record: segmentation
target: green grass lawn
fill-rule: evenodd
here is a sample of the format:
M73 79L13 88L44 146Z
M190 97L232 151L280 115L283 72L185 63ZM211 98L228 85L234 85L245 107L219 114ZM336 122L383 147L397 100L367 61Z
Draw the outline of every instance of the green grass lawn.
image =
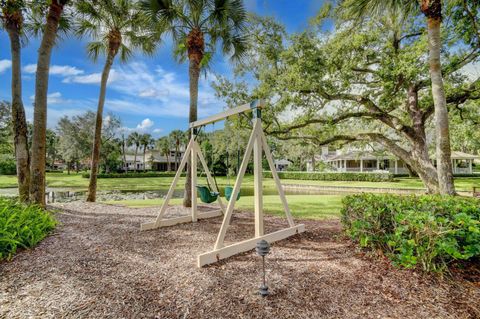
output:
M168 188L173 179L172 177L149 177L147 178L106 178L98 179L98 190L155 190ZM297 180L284 179L282 183L289 184L315 185L330 186L363 187L388 188L398 188L423 189L423 183L417 178L398 178L393 182L363 182L341 181L319 181ZM47 187L53 187L86 190L88 186L88 178L82 178L80 174L73 174L47 173ZM473 186L480 186L480 178L476 177L460 177L455 179L455 184L458 191L471 191ZM17 183L16 176L12 176L0 175L0 188L9 188L16 187ZM223 186L235 183L233 178L228 182L226 177L217 177L219 186ZM253 187L253 176L249 175L244 178L243 186L248 187ZM274 188L274 183L272 179L264 179L264 186L267 188ZM178 184L179 188L183 187L184 183L183 177ZM199 178L201 183L205 183L204 178Z
M338 217L340 212L342 195L288 195L287 200L292 214L295 218L308 219L324 219ZM284 216L283 206L278 195L263 195L264 209L266 213L282 216ZM164 199L148 199L146 200L134 200L112 201L107 201L108 204L118 204L136 208L145 207L158 206L163 203ZM252 211L254 210L253 196L244 196L236 203L235 208L238 209ZM178 205L182 203L182 199L175 198L171 200L171 204Z

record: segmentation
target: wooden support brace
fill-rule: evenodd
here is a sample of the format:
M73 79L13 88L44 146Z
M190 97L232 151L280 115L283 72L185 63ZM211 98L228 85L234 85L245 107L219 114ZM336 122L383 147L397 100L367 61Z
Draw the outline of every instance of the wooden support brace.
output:
M195 141L194 136L192 133L193 142L192 140L191 155L190 161L191 179L191 221L196 223L198 219L197 204L197 150L195 147Z
M218 249L222 247L227 229L230 223L231 218L238 193L239 193L241 184L252 152L254 141L258 133L260 126L256 123L255 123L247 145L244 157L242 161L232 193L229 201L227 207L222 224L215 243L214 249Z
M223 259L225 259L234 255L254 249L258 241L265 240L270 243L275 242L305 231L305 227L304 224L298 224L298 225L284 229L261 236L233 244L205 253L198 255L197 262L198 267L202 267L202 266L217 262Z
M166 227L175 225L183 223L187 223L192 222L192 220L191 216L187 215L187 216L176 217L174 218L162 219L158 225L156 222L149 223L145 223L141 225L141 230L148 230L155 229L161 227ZM200 219L214 218L215 217L222 216L223 212L220 210L214 210L216 211L212 211L203 213L199 213L197 217Z
M266 138L262 130L260 133L263 144L264 151L273 177L281 200L283 205L286 216L290 227L294 226L294 222L286 198L285 193L281 184L280 179L274 165L273 158L270 151Z
M260 132L262 131L259 129L254 141L253 151L254 155L254 161L253 159L254 167L254 203L255 225L255 237L258 237L264 235L264 227L263 204L263 185L262 180L263 180L262 157L262 138ZM256 125L261 126L260 119L256 118L255 120Z
M159 225L168 206L168 204L173 195L176 186L183 170L187 162L187 160L188 156L184 156L178 168L173 181L166 196L165 200L161 207L156 219L155 224ZM194 141L193 137L188 144L188 145L186 149L185 154L189 154L192 148ZM146 228L141 225L141 230L153 229L158 227L160 226ZM153 223L147 223L149 225Z

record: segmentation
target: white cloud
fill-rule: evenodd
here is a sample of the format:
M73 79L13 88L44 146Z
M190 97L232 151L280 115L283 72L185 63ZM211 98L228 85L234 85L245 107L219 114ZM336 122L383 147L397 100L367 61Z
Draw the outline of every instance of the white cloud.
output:
M23 67L23 71L27 73L32 74L36 72L37 66L36 64L29 64Z
M188 118L189 108L189 84L187 74L182 74L180 79L176 73L167 71L160 66L152 67L143 62L135 62L125 65L119 65L112 69L109 76L109 90L113 90L120 94L115 99L106 101L106 108L115 112L153 117L175 117ZM199 85L198 108L198 113L200 117L211 115L222 110L222 106L216 98L213 90L208 83L216 77L211 73L206 78L201 76ZM101 82L101 73L86 73L82 70L72 66L52 66L51 73L63 76L63 83L97 85ZM36 64L29 64L22 69L27 73L34 73L36 69ZM51 103L64 103L61 96L49 96Z
M73 66L63 65L52 65L51 67L50 65L49 73L52 75L56 75L65 77L70 76L76 76L84 73L84 71ZM32 74L36 72L37 66L36 64L29 64L23 67L23 71L27 73Z
M0 60L0 74L1 74L10 68L12 64L11 60L3 59L4 60Z
M142 130L142 131L151 128L154 124L154 122L148 118L145 118L141 123L137 125L137 129Z
M80 75L71 77L67 77L63 79L62 83L68 83L89 84L100 84L102 75L101 73L90 73L92 74ZM109 84L113 82L118 80L119 78L117 71L114 69L112 69L109 74L108 81L107 83Z
M90 84L99 84L101 81L101 73L93 73L91 74L78 76L65 78L62 82L65 83L71 83Z
M47 95L47 103L50 104L58 104L67 103L71 101L62 98L62 94L59 92L54 92ZM35 99L35 95L31 95L29 99L33 101Z
M132 128L127 127L123 127L119 129L119 132L122 133L128 134L132 132L138 132L145 133L150 132L156 134L157 134L163 131L163 129L157 128L156 128L152 130L154 123L153 121L148 118L146 118L140 122L136 127Z
M85 109L85 108L76 107L66 108L62 106L58 106L58 109L54 107L49 107L48 111L47 122L47 126L53 130L57 126L58 122L62 117L67 116L71 117L73 116L80 115L87 111L88 109L93 110L92 108ZM33 106L28 106L28 104L25 108L27 120L29 122L33 122Z

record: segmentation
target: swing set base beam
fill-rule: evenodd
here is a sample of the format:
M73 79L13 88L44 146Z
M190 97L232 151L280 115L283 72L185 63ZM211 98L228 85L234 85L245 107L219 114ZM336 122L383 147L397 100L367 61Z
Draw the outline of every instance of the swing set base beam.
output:
M192 218L191 214L186 216L177 217L173 218L163 219L158 222L146 223L141 224L141 230L149 230L176 225L179 224L192 222ZM223 215L222 210L216 210L208 212L198 214L198 219L204 219L218 217Z
M202 267L209 264L215 263L223 259L225 259L237 254L245 252L254 249L258 241L265 240L270 243L282 240L287 238L296 234L303 233L305 230L305 224L299 224L294 226L264 235L226 246L219 249L198 255L197 262L198 267Z

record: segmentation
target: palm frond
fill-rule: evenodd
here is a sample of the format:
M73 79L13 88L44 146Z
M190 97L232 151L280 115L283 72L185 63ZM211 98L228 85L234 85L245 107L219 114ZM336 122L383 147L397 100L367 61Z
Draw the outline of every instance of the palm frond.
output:
M357 20L367 16L382 16L385 12L389 12L393 14L400 14L406 17L419 12L418 9L419 4L418 0L343 0L340 4L339 9L348 17Z
M104 53L107 52L107 47L105 43L101 41L95 41L87 44L87 55L95 62L97 61L99 56Z

